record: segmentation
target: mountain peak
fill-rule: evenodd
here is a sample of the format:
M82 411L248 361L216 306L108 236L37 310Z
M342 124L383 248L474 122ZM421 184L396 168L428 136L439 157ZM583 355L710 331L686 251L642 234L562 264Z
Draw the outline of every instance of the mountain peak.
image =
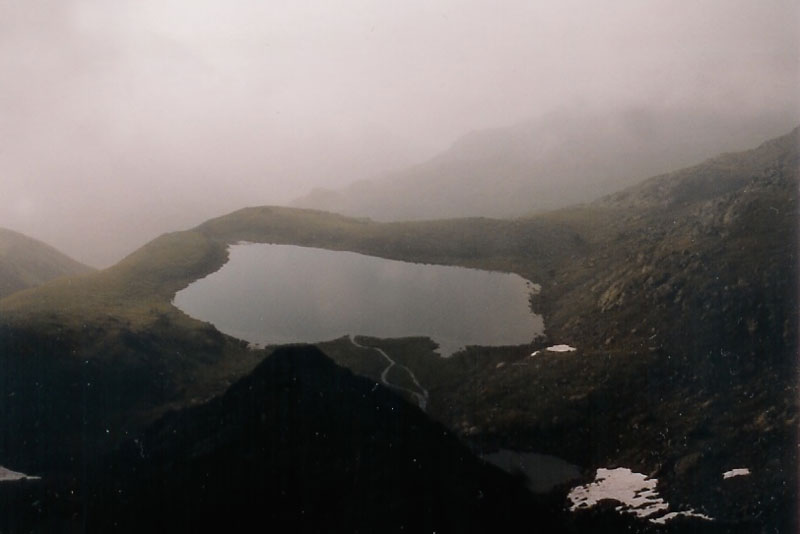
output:
M91 268L72 259L45 243L8 229L0 228L0 298L21 290L37 286L50 280L64 276L76 275L92 271Z
M783 129L788 119L777 120L773 117L740 118L722 117L710 112L700 113L695 110L674 111L629 108L610 111L563 110L505 127L473 131L456 140L447 150L422 163L367 181L359 182L338 190L316 191L296 201L293 205L382 220L430 219L473 216L512 217L591 201L644 179L699 163L710 156L751 146Z

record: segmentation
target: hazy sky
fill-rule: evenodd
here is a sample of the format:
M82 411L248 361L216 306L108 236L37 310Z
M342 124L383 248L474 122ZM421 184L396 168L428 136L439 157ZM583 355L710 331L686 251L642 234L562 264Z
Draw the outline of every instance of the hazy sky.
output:
M700 107L726 113L758 114L797 110L800 46L800 9L796 0L538 0L358 0L281 2L260 0L0 0L0 224L42 239L85 262L106 266L163 231L182 229L245 205L285 202L317 185L335 186L428 158L470 130L506 125L556 109L578 105L593 108L630 105L670 108Z

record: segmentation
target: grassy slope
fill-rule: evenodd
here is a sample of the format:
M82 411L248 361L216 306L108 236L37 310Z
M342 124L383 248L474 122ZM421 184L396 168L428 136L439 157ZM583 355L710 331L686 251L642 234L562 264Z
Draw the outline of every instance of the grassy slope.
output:
M318 212L280 208L249 208L209 222L194 230L163 235L108 270L78 277L53 281L37 289L20 292L0 301L0 411L6 431L0 439L0 461L34 473L55 466L68 467L80 459L67 447L60 449L47 444L46 435L56 433L72 444L90 438L92 446L103 447L171 407L197 402L222 392L227 385L253 368L263 355L247 349L245 343L220 334L210 325L191 319L170 304L175 292L197 279L218 269L227 260L227 244L243 240L315 245L420 261L474 265L509 270L523 264L514 255L514 250L551 250L531 272L535 274L551 271L558 255L569 251L575 233L550 224L528 226L512 221L476 220L387 225L356 220ZM81 425L77 413L92 424Z
M227 259L226 245L240 241L294 244L360 252L382 257L422 262L459 265L518 272L534 280L545 278L565 257L580 250L581 243L577 233L560 224L533 220L508 221L477 219L382 224L315 211L276 207L244 209L208 222L191 231L163 235L111 268L85 277L54 281L37 290L23 292L3 300L0 309L4 314L29 321L53 314L69 323L111 315L122 316L136 324L145 323L157 312L165 311L175 293L193 281L218 269Z
M51 247L41 242L10 230L0 228L0 299L17 291L37 286L47 281L60 277L90 272L92 269L70 258Z
M224 264L226 245L240 240L320 246L406 260L472 266L516 272L544 286L537 304L544 312L550 339L578 345L579 353L527 359L525 349L475 349L445 362L423 363L429 348L409 340L388 347L414 370L432 394L430 413L484 443L498 443L556 453L589 466L620 463L658 474L677 499L722 515L741 507L743 520L762 514L783 515L793 489L794 463L796 316L796 241L797 213L797 132L793 137L657 179L598 203L525 219L506 221L479 219L382 224L306 210L252 207L208 222L192 231L164 235L109 270L75 279L58 281L0 300L5 377L0 394L0 411L27 437L42 431L6 414L43 408L36 389L23 386L53 363L73 372L85 361L97 362L97 377L112 376L123 393L99 395L95 431L102 435L107 413L152 412L161 406L207 397L254 366L257 358L241 344L180 313L169 304L174 292ZM733 461L753 468L752 486L739 494L718 482L699 488L691 481L715 479ZM21 441L4 436L0 455L31 461ZM158 388L124 388L126 374L118 369L137 371L141 385L158 375ZM342 343L329 346L339 361L354 361L353 352ZM65 396L63 412L79 408L81 398ZM767 502L753 511L740 504L759 498ZM58 409L44 419L58 421ZM730 447L741 442L758 446Z

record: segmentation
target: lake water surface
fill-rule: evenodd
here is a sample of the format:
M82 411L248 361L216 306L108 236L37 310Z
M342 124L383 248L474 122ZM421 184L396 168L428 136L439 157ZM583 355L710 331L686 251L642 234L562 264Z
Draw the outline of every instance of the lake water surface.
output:
M362 335L383 338L426 336L438 343L442 354L446 356L467 345L493 346L526 344L543 331L542 318L530 312L529 299L535 285L517 275L457 267L409 263L345 252L285 245L238 244L230 247L230 260L220 270L176 293L174 304L189 315L214 324L220 331L254 343L273 344L326 341L347 335Z

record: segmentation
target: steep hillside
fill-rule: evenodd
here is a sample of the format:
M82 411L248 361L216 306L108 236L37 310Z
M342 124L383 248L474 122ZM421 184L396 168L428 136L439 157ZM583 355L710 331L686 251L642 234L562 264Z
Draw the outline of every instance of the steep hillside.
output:
M513 217L589 201L647 177L696 163L721 152L746 148L791 126L791 118L781 127L773 121L741 118L735 121L697 112L681 113L634 109L624 109L601 113L576 110L558 112L509 127L475 132L462 137L449 149L428 161L374 180L358 182L339 190L318 189L296 201L294 205L380 220L436 219L471 216Z
M477 447L503 447L557 454L592 473L594 468L623 466L658 477L660 489L676 509L690 507L716 518L711 528L739 532L791 531L795 528L797 456L798 130L753 150L721 156L698 166L658 177L594 203L515 220L470 219L389 224L289 208L248 208L208 222L190 231L164 235L108 270L73 279L56 281L0 299L0 464L32 474L51 473L76 481L89 459L119 446L169 409L202 403L254 369L264 355L179 312L169 304L175 292L225 263L227 245L241 240L296 244L360 252L389 258L470 266L514 272L543 285L534 305L544 314L548 343L569 343L579 350L568 353L540 352L531 357L532 347L472 348L447 360L433 358L429 340L369 340L412 369L430 393L428 413ZM370 377L376 368L365 363L369 350L339 341L324 346L334 360ZM727 482L721 473L740 466L750 468L752 475Z
M779 315L789 322L795 278L797 247L797 195L800 129L746 152L720 156L696 167L647 180L641 184L602 199L583 209L554 212L547 217L564 222L571 220L587 244L584 261L564 264L544 299L546 308L554 307L548 327L553 335L570 337L579 333L584 339L590 331L599 343L613 336L629 336L614 330L601 332L580 320L574 312L590 317L624 315L628 303L646 299L646 306L630 310L629 317L641 322L653 317L648 327L660 331L678 331L690 325L670 322L687 320L687 312L703 311L702 319L714 317L718 325L727 324L735 315L737 332L717 332L714 336L744 340L759 330L755 313L776 298L785 308L769 318L775 322ZM792 326L786 323L787 333L774 338L789 343ZM591 222L605 215L607 224L591 226ZM741 305L755 308L737 315ZM724 301L733 309L711 304ZM762 345L768 339L757 339L751 344ZM782 318L776 325L784 327Z
M44 243L7 229L0 228L0 298L21 290L40 285L45 282L59 277L87 273L92 269L75 261Z
M798 135L798 130L751 151L723 156L702 165L653 179L588 206L551 213L542 217L572 225L584 242L583 253L562 264L544 287L536 305L543 311L549 341L574 345L579 351L567 354L542 352L532 359L521 351L495 355L482 361L479 350L466 355L462 368L475 370L447 383L440 399L429 404L452 426L459 426L486 441L556 453L586 466L625 465L656 476L671 497L716 517L747 523L754 532L773 524L780 531L792 531L795 518L797 461L798 247ZM720 473L741 464L754 472L745 482L724 482ZM435 376L417 375L433 388Z

